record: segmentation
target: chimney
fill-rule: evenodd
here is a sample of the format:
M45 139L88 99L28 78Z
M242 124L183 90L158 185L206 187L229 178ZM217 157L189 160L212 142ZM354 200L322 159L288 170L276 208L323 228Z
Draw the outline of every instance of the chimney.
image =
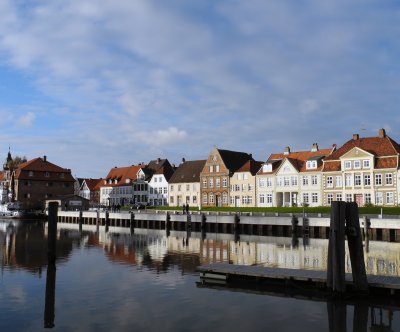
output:
M381 138L385 138L386 137L386 133L384 128L380 128L382 129L379 129L379 137Z
M285 147L284 151L284 155L286 155L290 154L290 147L288 146L286 147Z
M253 159L252 153L249 154L249 159Z
M47 156L45 154L43 157L44 162L47 162Z
M358 140L359 138L359 134L353 134L353 140Z
M185 158L182 158L182 163L185 163L186 159L185 161Z
M330 154L331 154L336 151L337 145L335 144L333 144L332 147Z
M157 158L157 162L155 163L159 164L161 160L161 158Z
M317 143L313 143L311 150L311 152L315 152L319 150L318 145Z

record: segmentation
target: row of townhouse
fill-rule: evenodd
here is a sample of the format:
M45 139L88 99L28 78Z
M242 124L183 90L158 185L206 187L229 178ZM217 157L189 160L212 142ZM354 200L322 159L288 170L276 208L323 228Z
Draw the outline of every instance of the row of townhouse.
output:
M251 154L214 148L210 152L206 160L182 161L177 168L166 159L153 160L146 165L142 163L138 165L111 169L105 179L100 179L97 185L91 185L100 191L99 201L102 205L144 203L154 206L166 205L177 206L188 204L193 207L242 207L317 206L330 205L333 200L356 201L360 206L368 204L388 206L398 205L400 201L399 157L400 153L400 146L387 135L384 129L380 129L378 136L361 138L356 134L338 149L335 144L330 148L320 149L315 142L308 151L292 151L287 146L282 153L272 153L265 162L255 161Z

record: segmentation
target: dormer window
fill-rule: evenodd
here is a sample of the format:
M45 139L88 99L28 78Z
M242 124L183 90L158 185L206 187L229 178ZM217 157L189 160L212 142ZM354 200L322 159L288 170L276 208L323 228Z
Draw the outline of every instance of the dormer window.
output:
M114 181L114 184L117 184L118 182L118 180L116 178Z
M110 184L112 184L112 180L110 178L108 182Z
M316 169L317 167L317 161L315 160L311 160L307 161L306 165L306 169Z
M262 171L265 172L272 172L272 164L264 164L262 168Z
M33 171L29 171L28 175L31 177L33 177L34 173Z

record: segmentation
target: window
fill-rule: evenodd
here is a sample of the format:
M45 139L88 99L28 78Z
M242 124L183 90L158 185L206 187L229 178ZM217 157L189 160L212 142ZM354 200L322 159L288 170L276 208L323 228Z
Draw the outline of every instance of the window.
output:
M312 203L318 203L318 193L312 193Z
M336 196L336 200L338 201L342 201L342 194L341 193L337 193Z
M271 178L267 178L267 187L272 187L273 183L272 185L273 182L273 179Z
M382 174L375 174L375 185L378 186L382 185Z
M326 181L327 179L327 187L333 187L333 176L327 176Z
M209 195L209 203L212 204L214 203L214 195L215 194L211 193Z
M375 195L375 204L378 205L382 205L383 201L383 197L382 192L376 192Z
M246 191L247 187L246 184L243 183L242 186L242 191Z
M392 185L393 183L393 177L392 173L389 173L385 174L385 184L388 185Z
M209 181L209 188L213 188L214 187L214 183L213 178L210 178Z
M220 178L217 178L216 181L216 188L220 188Z
M240 186L241 185L237 184L235 186L235 191L240 191Z
M223 204L227 204L228 200L228 196L226 192L224 192L222 198L222 200Z
M361 186L361 175L357 174L355 175L354 176L354 182L355 186Z
M216 155L212 155L212 161L217 161L217 156Z
M240 173L237 174L237 179L240 180L242 180L242 174Z
M248 184L248 191L253 191L253 185L252 184Z
M344 164L344 169L351 169L351 161L345 161Z
M264 194L260 194L259 197L259 202L260 204L264 204L265 202L265 195Z
M181 185L179 183L178 187L178 191L181 191Z
M393 192L387 192L386 195L386 203L389 204L393 204L394 202L393 196Z
M233 205L234 203L234 197L232 196L230 196L230 204Z
M293 186L297 186L297 176L292 176L291 179L291 185Z
M345 174L345 186L347 187L351 187L352 185L352 175L347 174L346 176Z
M167 187L164 187L164 191L163 189L164 194L167 194Z
M317 168L317 161L313 160L311 161L307 161L306 164L306 169L313 169Z
M309 184L309 180L308 176L303 176L302 178L303 186L307 186Z
M192 198L192 200L193 204L197 204L197 196L194 195Z
M342 187L342 176L340 175L338 176L336 176L336 187Z
M354 162L354 168L356 169L360 169L361 167L361 161L357 160L355 161Z
M156 177L154 177L154 182L157 182L158 180L158 178Z
M352 202L352 194L348 194L350 193L346 194L346 202Z
M50 177L50 173L49 172L45 172L45 177Z
M252 203L252 196L247 196L247 201L250 206Z
M369 174L365 174L364 177L364 186L370 186L371 184L371 178Z
M273 194L269 193L267 195L267 203L272 204L272 195Z
M365 204L371 204L372 202L371 198L371 194L370 193L366 193L364 197Z
M153 194L153 189L154 188L150 187L150 194Z
M203 180L203 188L207 188L207 180L205 177Z
M309 202L309 194L307 193L303 193L303 203L308 204Z
M368 160L363 160L363 168L368 169L370 168L370 161Z
M243 176L243 180L247 180L248 178L248 174L244 173Z
M222 181L222 187L225 188L227 187L227 178L223 178Z
M311 177L311 181L312 185L317 185L318 183L318 179L317 175L312 175Z
M284 186L289 186L290 184L290 178L288 177L284 177Z
M205 193L204 192L202 202L203 204L207 204L207 194Z
M283 186L283 177L279 176L277 178L277 186Z
M218 172L220 171L220 166L218 165L215 166L215 171Z
M209 168L209 172L212 173L213 171L213 165L210 165Z
M259 186L260 188L264 188L265 186L265 179L261 178L259 180Z
M333 200L333 195L334 194L330 193L328 194L327 195L327 201L328 205L332 205L331 204Z
M186 184L186 191L190 191L190 185L188 184Z

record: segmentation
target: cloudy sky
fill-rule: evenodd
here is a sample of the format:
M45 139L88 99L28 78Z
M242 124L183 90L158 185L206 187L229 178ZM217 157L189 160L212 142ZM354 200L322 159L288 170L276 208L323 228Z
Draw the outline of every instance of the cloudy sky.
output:
M79 177L104 177L111 167L129 165L161 157L178 164L182 157L188 159L205 159L214 145L220 148L252 153L257 160L265 160L270 153L282 151L287 144L293 150L307 150L316 141L322 149L342 144L355 133L365 136L375 136L379 128L384 127L391 137L400 142L400 2L393 0L267 0L210 0L196 1L174 0L76 0L0 0L0 155L5 157L10 145L13 155L24 155L29 159L44 155L52 162L71 169Z

